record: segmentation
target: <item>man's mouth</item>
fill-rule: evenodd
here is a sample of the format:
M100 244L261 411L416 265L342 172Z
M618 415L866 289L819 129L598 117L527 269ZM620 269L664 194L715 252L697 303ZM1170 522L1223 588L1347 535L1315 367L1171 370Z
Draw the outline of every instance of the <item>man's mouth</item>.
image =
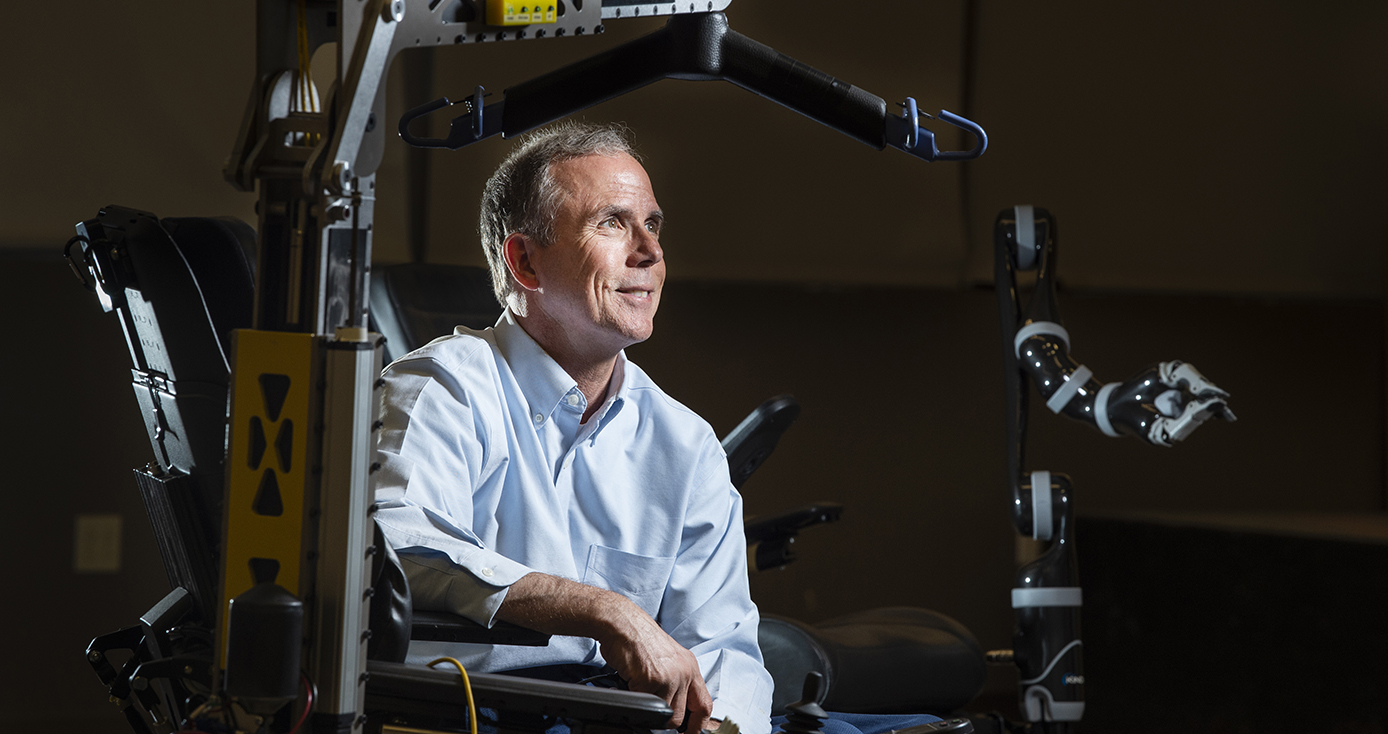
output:
M649 298L652 294L651 290L636 288L619 288L617 292L633 296L639 298Z

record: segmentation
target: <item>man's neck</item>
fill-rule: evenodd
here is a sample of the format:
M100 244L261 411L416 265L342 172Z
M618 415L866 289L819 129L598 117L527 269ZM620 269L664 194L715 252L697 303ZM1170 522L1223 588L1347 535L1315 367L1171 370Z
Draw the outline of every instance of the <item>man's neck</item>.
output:
M590 354L581 349L550 321L542 318L520 316L513 309L512 313L517 323L574 380L587 401L587 407L581 421L586 423L605 401L616 363L617 354Z

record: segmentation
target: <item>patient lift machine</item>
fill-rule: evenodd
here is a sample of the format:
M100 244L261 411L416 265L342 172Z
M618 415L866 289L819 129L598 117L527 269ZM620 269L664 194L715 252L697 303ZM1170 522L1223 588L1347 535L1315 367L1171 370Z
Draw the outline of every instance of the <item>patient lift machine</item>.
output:
M113 207L79 229L80 259L108 310L119 308L136 361L135 388L146 409L152 442L163 451L159 471L146 473L147 499L197 475L194 505L221 515L220 546L200 549L197 533L164 547L166 566L182 568L179 587L112 645L143 646L144 657L117 673L97 646L88 658L124 703L136 731L169 734L217 701L236 730L287 727L285 703L310 697L294 730L347 734L369 726L367 696L400 712L455 699L446 674L366 662L373 635L370 602L389 549L372 532L370 494L381 340L368 330L368 292L376 174L385 141L384 75L395 55L406 48L602 34L605 21L654 15L673 16L661 31L504 91L504 98L489 104L478 86L445 139L425 139L411 133L410 121L453 104L446 98L412 110L398 123L401 137L417 146L457 148L498 133L510 137L663 78L729 81L880 149L890 146L928 161L973 159L986 151L987 139L979 125L943 110L938 119L972 133L976 143L968 151L941 151L912 98L894 115L879 97L802 64L731 30L724 12L732 0L650 3L631 0L257 0L256 75L225 177L238 188L259 193L253 310L230 344L215 344L231 373L224 494L205 473L216 457L179 453L181 411L218 411L215 401L198 401L204 376L174 374L170 355L144 350L143 335L170 316L142 301L138 273L123 256L119 242L159 223L152 216ZM1082 704L1076 615L1068 483L1061 475L1021 477L1019 449L1008 453L1018 530L1057 542L1034 569L1024 568L1013 601L1019 611L1018 662L1035 722L1073 722ZM1105 399L1110 409L1095 425L1106 433L1136 432L1153 444L1178 440L1208 415L1224 415L1223 395L1186 364L1165 363L1150 376L1179 393L1158 395L1153 414L1133 383L1094 388L1057 345L1069 346L1047 297L1019 330L1015 293L1000 276L998 292L1012 298L1009 375L1029 371L1057 412L1091 414ZM482 677L481 696L492 705L564 699L545 710L568 713L598 730L648 727L670 715L660 700L640 694L575 701L572 693ZM1043 216L1009 229L1005 273L1053 261L1053 223ZM305 76L312 50L335 40L339 73L320 111ZM212 658L165 656L181 637L208 635ZM1021 416L1008 444L1018 444L1025 424L1025 386L1009 386L1009 414ZM276 655L247 655L247 635L282 639ZM1024 348L1046 353L1034 371L1016 356ZM169 502L170 515L191 512L189 505Z
M367 727L368 693L400 710L417 708L417 699L447 700L434 679L448 674L369 665L370 603L381 558L389 551L372 533L370 494L381 340L368 330L368 296L376 173L385 143L384 75L396 54L405 48L602 34L606 21L653 15L674 15L663 31L507 92L504 103L482 106L480 89L446 144L467 143L499 132L509 137L663 77L729 80L880 149L889 145L927 160L960 160L983 154L987 140L979 126L946 112L940 118L973 132L977 145L967 152L940 151L912 99L904 101L901 115L889 114L885 101L731 31L723 12L732 0L656 3L627 0L297 0L257 0L256 77L225 175L235 187L258 193L255 263L194 263L147 213L112 207L83 225L67 250L79 275L122 320L135 362L134 381L160 461L140 478L151 511L164 526L186 528L161 546L178 587L134 628L96 641L87 656L139 732L167 734L212 711L233 729L288 728L345 734ZM145 300L143 288L161 276L128 256L123 243L145 242L184 271L255 273L251 314L187 313ZM632 693L591 706L553 693L550 712L565 711L598 728L652 726L670 713L653 697ZM224 492L218 492L219 452L194 447L182 420L218 412L218 383L230 371ZM338 74L320 109L306 71L312 52L326 42L337 42ZM201 363L162 342L161 327L198 329L213 360ZM547 692L487 679L473 686L494 705L544 699ZM140 651L117 672L105 653L121 647ZM221 514L221 528L189 525L189 516ZM190 303L202 303L198 278L182 278ZM305 699L299 723L285 722L286 703ZM214 326L239 326L229 344ZM210 650L211 665L203 655L168 654L187 649Z

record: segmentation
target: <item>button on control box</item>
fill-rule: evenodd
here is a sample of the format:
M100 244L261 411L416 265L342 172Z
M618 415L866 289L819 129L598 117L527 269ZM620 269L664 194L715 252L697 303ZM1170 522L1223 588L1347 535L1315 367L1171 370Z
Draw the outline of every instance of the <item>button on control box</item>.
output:
M501 26L514 26L538 24L551 24L557 22L557 0L492 0L488 0L486 10L487 21L490 25Z

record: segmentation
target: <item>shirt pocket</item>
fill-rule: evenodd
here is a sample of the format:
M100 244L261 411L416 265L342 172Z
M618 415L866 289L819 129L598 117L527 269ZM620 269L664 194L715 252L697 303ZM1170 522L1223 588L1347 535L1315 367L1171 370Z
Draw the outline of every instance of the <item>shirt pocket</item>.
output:
M618 593L628 598L653 618L657 616L662 598L675 564L675 558L648 556L623 551L593 543L590 549L582 583Z

